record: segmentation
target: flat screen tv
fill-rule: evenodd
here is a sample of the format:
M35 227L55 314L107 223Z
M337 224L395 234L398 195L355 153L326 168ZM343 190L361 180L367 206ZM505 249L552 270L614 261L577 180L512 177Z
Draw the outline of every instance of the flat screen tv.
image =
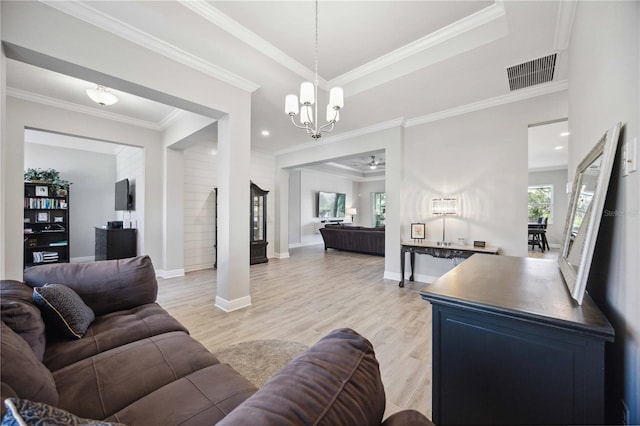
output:
M129 179L124 179L115 183L115 211L128 211L132 210L132 197L130 193L129 183Z
M319 191L318 194L318 200L317 204L318 208L317 212L320 219L327 219L344 218L345 214L346 194L340 193Z

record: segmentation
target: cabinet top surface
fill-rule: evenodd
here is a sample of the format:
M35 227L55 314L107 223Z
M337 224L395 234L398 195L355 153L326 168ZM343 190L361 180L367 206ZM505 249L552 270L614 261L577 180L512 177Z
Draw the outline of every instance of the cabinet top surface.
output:
M613 340L614 330L606 318L587 294L582 305L578 305L572 298L561 276L557 263L552 260L480 254L476 254L426 287L421 292L422 298L433 303L457 306L465 306L487 311L502 313L524 319L532 319L567 328L578 329L584 332L601 336L608 340Z

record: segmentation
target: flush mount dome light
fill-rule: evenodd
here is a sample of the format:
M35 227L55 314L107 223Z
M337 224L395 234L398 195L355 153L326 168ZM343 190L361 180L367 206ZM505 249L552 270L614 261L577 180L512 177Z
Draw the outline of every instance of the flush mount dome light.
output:
M105 86L99 85L95 88L86 89L85 91L88 97L92 99L95 102L103 106L109 106L117 103L119 99L113 94Z

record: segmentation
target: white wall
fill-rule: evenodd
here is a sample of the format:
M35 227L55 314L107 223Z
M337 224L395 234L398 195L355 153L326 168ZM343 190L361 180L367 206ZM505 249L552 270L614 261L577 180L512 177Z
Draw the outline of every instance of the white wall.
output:
M4 161L2 169L3 178L12 177L5 184L6 205L4 211L6 215L5 229L3 231L3 238L10 247L20 247L22 243L22 204L23 194L22 181L24 162L24 131L26 127L80 136L85 138L102 140L122 144L145 146L144 157L144 168L146 175L144 191L146 195L145 204L148 210L143 221L147 231L144 237L142 254L149 254L156 265L161 265L161 254L158 250L162 245L157 211L162 211L161 196L161 171L155 165L160 163L161 151L159 132L113 121L10 97L7 100L7 131L5 148L11 161ZM21 251L5 251L5 276L10 279L22 279L22 258ZM112 204L108 211L114 213ZM156 212L150 216L149 211ZM137 193L141 190L138 184ZM19 224L17 227L10 224ZM71 189L73 195L73 185Z
M213 267L215 253L214 249L215 239L215 192L217 171L216 156L216 146L214 142L195 145L184 150L184 268L186 272Z
M300 195L300 225L301 245L323 244L322 236L316 231L320 225L320 220L317 215L317 193L320 191L329 192L346 193L346 207L354 204L353 180L322 173L306 170L301 170Z
M137 253L142 253L142 245L145 235L145 221L143 220L145 215L145 188L144 165L144 152L142 148L121 145L117 150L116 170L117 170L116 182L126 178L129 179L130 192L133 196L133 211L129 212L124 212L120 211L116 212L117 220L122 220L125 227L137 228Z
M191 271L212 268L215 261L215 194L214 190L217 186L217 143L212 142L202 142L184 149L184 271ZM275 205L273 189L275 185L273 158L267 155L252 152L250 169L252 181L262 188L270 191L267 197L267 253L268 257L274 257L274 225ZM248 227L249 221L249 200L247 200L246 208L243 212Z
M301 172L298 170L292 170L289 174L289 188L288 211L288 217L289 247L297 247L301 245Z
M98 79L113 88L194 111L218 119L219 155L225 159L219 169L221 193L218 210L224 213L221 217L220 256L223 260L219 265L216 304L227 311L249 305L249 248L240 241L248 240L249 230L239 213L246 210L249 174L245 166L249 163L250 151L251 84L238 88L123 38L38 2L4 2L2 12L2 40L12 43L32 61L70 75L87 80ZM163 190L164 162L169 158L162 149L162 142L152 149L143 136L143 140L132 139L131 145L144 146L146 211L145 216L145 249L160 269L164 267L165 242ZM2 142L8 148L3 152L2 177L10 182L6 192L5 203L10 206L20 201L22 190L14 182L20 183L24 156L22 144L24 121L11 123L7 116L8 129ZM7 212L0 231L8 240L8 245L21 244L22 236L18 234L21 218L17 212ZM22 275L17 259L5 251L5 256L0 261L4 263L4 277L20 279ZM101 124L91 127L95 120L90 117L74 126L85 128L83 132L68 132L86 136L110 132ZM57 28L49 37L42 37L42 28ZM98 138L118 141L120 138ZM46 120L46 115L33 120ZM56 127L54 122L44 128ZM182 246L181 240L174 244ZM7 115L12 112L8 106Z
M358 214L355 221L357 226L372 227L375 223L372 210L373 202L372 193L385 192L385 180L379 180L377 181L367 181L358 183L357 198L357 208Z
M4 50L4 46L0 43L0 165L4 165L5 151L5 144L3 143L6 139L6 96L4 95L6 92L6 58ZM0 232L8 228L5 224L5 196L7 189L5 186L5 178L4 173L0 173ZM6 238L0 238L0 278L6 277L5 268L5 244ZM0 17L2 14L2 2L0 2ZM2 29L1 18L0 20L0 34Z
M70 257L72 262L93 260L95 255L95 227L100 227L109 221L115 219L114 203L114 184L116 180L116 156L108 154L85 151L32 143L25 143L25 148L24 168L56 169L62 178L72 182L69 191L69 241Z
M620 146L640 136L640 74L639 70L640 46L640 2L577 2L576 11L570 43L569 68L569 125L571 133L569 143L569 170L572 175L580 161L606 131L617 122L623 122ZM620 148L617 155L595 251L587 289L614 327L616 334L614 344L608 344L606 362L607 423L621 424L621 399L625 400L630 412L628 424L640 424L640 316L640 287L638 280L640 276L640 171L622 177Z
M553 221L548 223L546 235L549 243L553 248L559 248L562 242L565 223L568 206L568 196L566 190L566 185L568 181L567 169L561 170L530 172L528 175L528 186L553 184Z
M431 214L431 199L443 196L454 196L459 199L460 215L446 219L446 239L451 242L462 236L468 242L483 240L490 246L500 247L503 255L527 256L527 188L528 124L547 121L567 116L567 92L560 92L409 128L405 132L403 238L409 240L411 223L415 222L427 224L427 240L437 241L442 239L442 218ZM450 260L419 256L415 260L419 280L429 281L455 266Z

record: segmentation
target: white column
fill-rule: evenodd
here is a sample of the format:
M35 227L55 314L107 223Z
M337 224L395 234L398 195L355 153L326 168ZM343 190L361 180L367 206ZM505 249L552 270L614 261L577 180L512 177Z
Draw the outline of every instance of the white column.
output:
M289 252L288 250L289 242L289 170L277 168L275 181L276 185L275 196L276 203L275 208L275 242L274 240L275 247L274 251L277 258L289 258Z
M250 164L250 112L228 115L221 119L218 124L218 250L217 293L215 305L221 309L228 312L251 305L249 265L249 204L250 178L249 174Z

